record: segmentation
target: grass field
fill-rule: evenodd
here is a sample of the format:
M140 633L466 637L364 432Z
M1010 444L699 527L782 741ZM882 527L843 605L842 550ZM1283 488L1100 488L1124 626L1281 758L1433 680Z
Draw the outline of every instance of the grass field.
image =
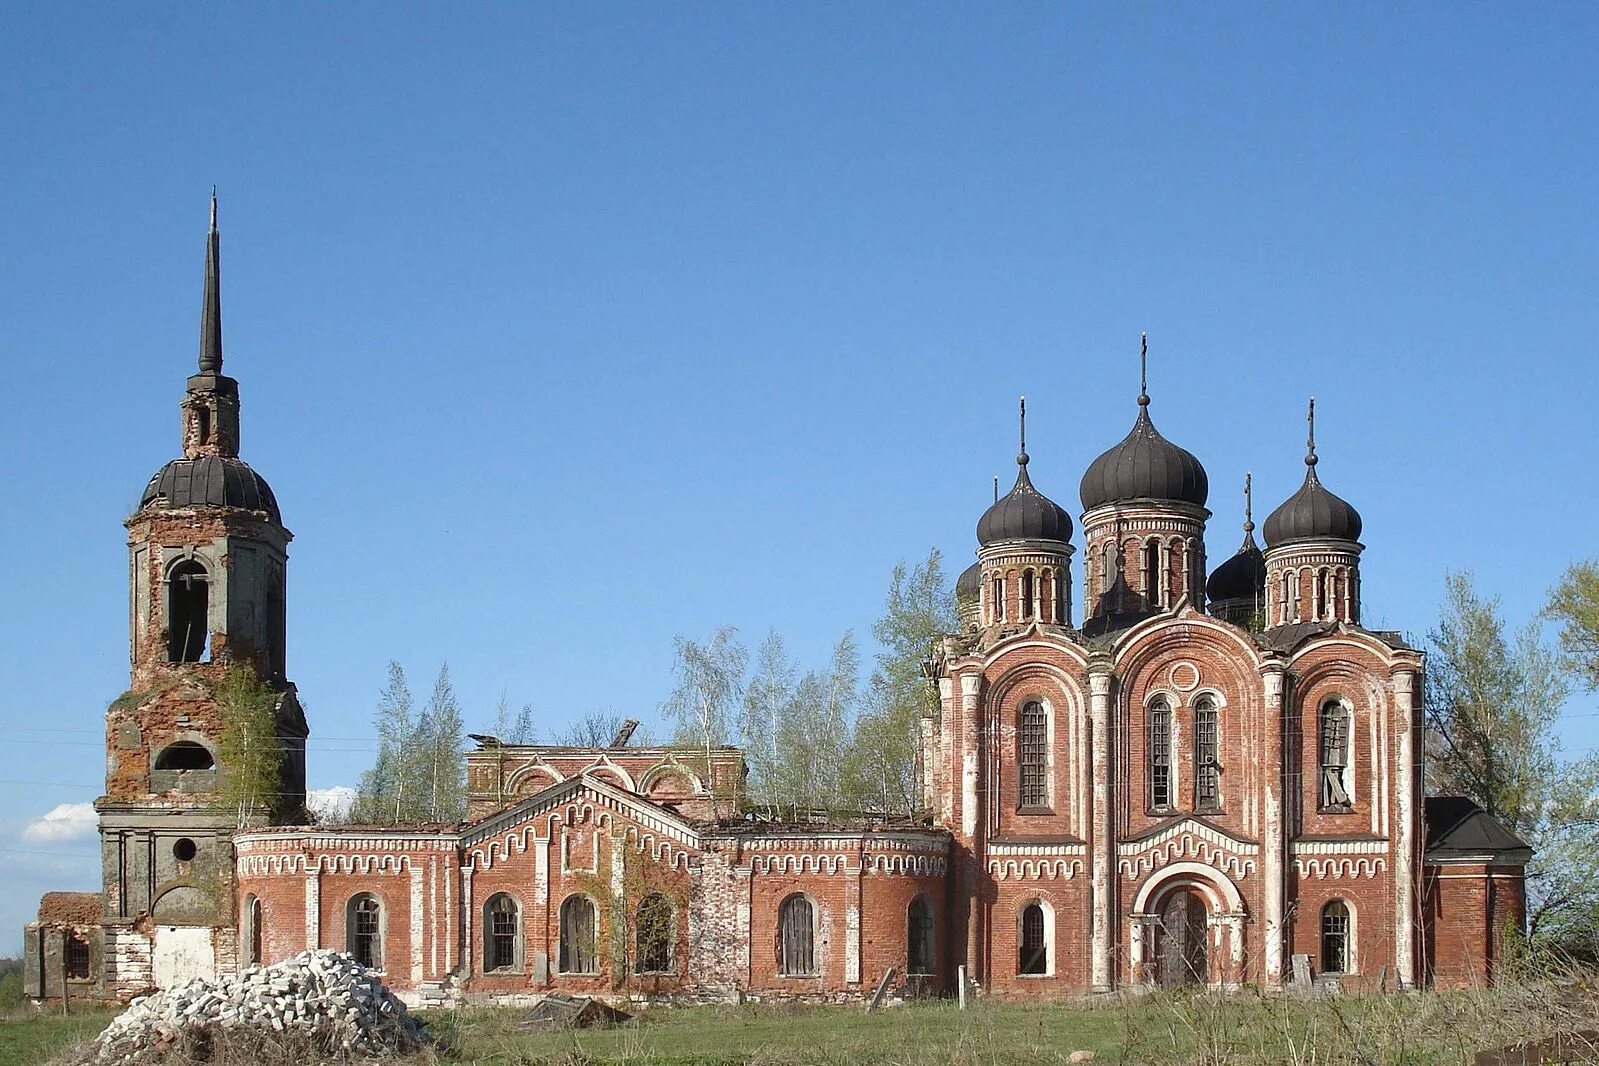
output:
M1567 983L1483 992L1310 1000L1243 993L1227 996L1149 996L1082 1004L1034 1005L986 1002L964 1012L943 1001L897 1006L868 1016L860 1007L714 1006L652 1009L628 1025L606 1030L529 1034L516 1030L522 1011L481 1009L424 1014L443 1051L410 1057L407 1066L444 1062L475 1066L848 1066L877 1062L896 1066L1065 1064L1077 1050L1093 1051L1097 1063L1180 1064L1409 1064L1469 1062L1471 1053L1524 1039L1591 1027L1599 1009L1599 992L1592 985ZM0 1066L41 1066L70 1045L89 1037L112 1016L109 1012L85 1013L66 1019L52 1015L0 1022ZM218 1066L280 1066L256 1057L237 1063L223 1054ZM312 1066L302 1056L283 1065Z

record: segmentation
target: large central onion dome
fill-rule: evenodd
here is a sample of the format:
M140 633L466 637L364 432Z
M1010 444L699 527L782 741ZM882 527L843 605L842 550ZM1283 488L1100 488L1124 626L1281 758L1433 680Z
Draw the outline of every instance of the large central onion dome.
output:
M1025 399L1021 408L1021 445L1017 460L1019 469L1015 484L1007 495L995 501L979 520L976 532L980 546L1011 540L1036 540L1069 542L1072 531L1072 521L1065 510L1039 492L1031 482L1027 470L1030 459L1025 447Z
M231 507L265 512L273 522L281 524L282 519L276 499L266 480L241 459L221 456L199 456L172 460L162 467L150 480L141 497L140 509L150 506L177 509L205 506Z
M1318 461L1315 451L1314 432L1314 402L1312 398L1310 409L1310 431L1305 462L1307 468L1304 482L1299 489L1273 512L1264 523L1263 532L1268 549L1295 541L1327 539L1358 542L1363 526L1361 517L1353 506L1324 487L1315 472Z
M1208 477L1198 459L1188 451L1168 441L1158 432L1149 416L1146 376L1138 398L1139 414L1129 434L1118 444L1095 459L1083 477L1080 488L1081 501L1085 511L1113 502L1149 499L1181 502L1203 507L1208 499Z

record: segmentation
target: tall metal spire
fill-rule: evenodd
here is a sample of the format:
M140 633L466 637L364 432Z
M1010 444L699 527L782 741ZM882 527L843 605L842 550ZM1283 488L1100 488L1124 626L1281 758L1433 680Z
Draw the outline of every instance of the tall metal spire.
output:
M1141 332L1140 374L1140 393L1137 401L1140 407L1147 407L1150 401L1147 391L1147 332Z
M219 234L217 220L217 194L214 186L211 201L210 227L208 235L200 338L199 369L200 374L220 374L222 367L222 334L220 300L219 255Z
M1242 528L1246 534L1246 538L1254 531L1255 527L1252 518L1252 472L1246 472L1246 477L1244 489L1245 509L1245 520Z
M1306 466L1312 468L1311 474L1318 461L1315 450L1314 422L1315 418L1315 397L1311 396L1308 403L1307 424L1308 428L1307 445L1307 453L1305 459Z
M1025 396L1021 396L1020 401L1020 411L1019 415L1020 431L1020 448L1017 458L1018 465L1025 467L1030 460L1026 449L1026 407Z

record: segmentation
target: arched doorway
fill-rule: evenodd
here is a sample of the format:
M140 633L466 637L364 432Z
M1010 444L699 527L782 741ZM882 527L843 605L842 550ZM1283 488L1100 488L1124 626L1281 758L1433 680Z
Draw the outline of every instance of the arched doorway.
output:
M1194 888L1184 885L1168 893L1160 906L1155 949L1158 982L1164 989L1209 983L1210 971L1209 962L1208 909L1202 896Z

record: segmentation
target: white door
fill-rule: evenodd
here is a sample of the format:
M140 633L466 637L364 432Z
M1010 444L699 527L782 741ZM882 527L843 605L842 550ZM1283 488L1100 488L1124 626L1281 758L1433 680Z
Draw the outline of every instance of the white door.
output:
M154 986L164 989L178 985L194 977L214 977L216 973L215 959L211 929L203 926L174 926L162 925L156 927L152 951L152 973Z

